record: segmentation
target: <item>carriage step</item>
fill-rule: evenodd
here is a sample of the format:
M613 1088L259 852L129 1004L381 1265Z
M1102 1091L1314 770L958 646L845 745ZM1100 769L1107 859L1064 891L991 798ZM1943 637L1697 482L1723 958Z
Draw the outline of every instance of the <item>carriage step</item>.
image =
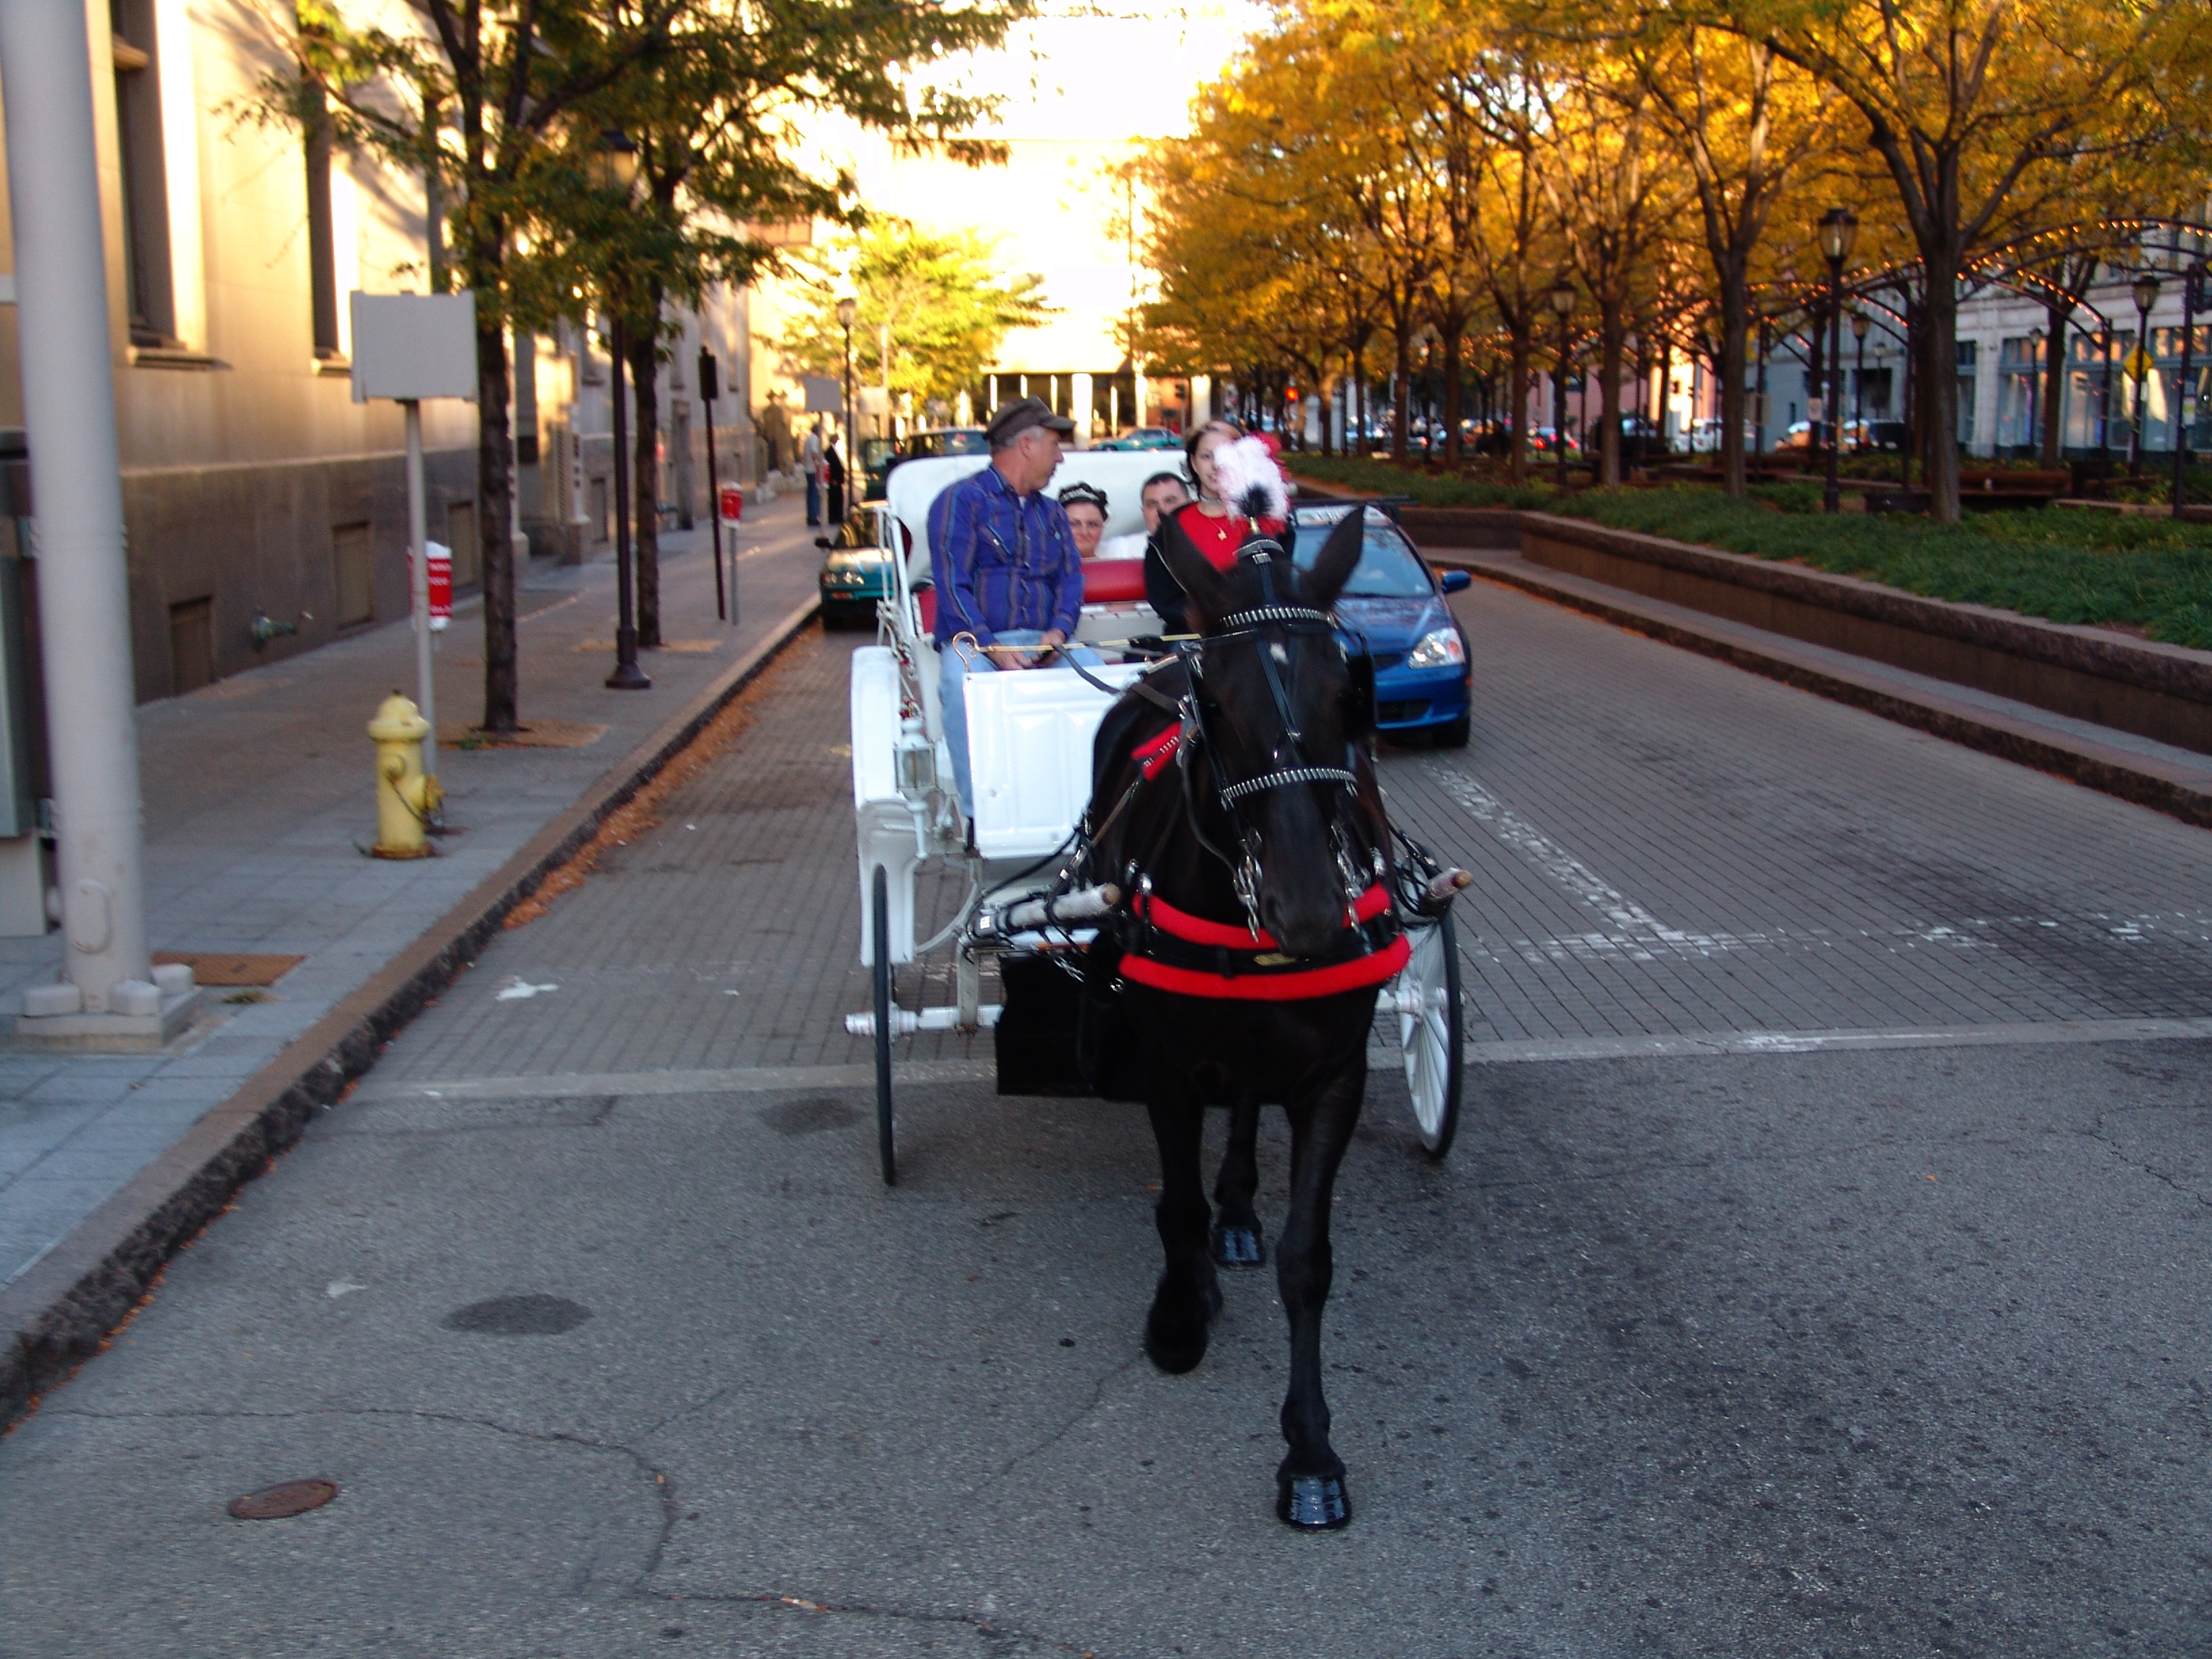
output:
M953 1030L961 1029L958 1009L953 1006L912 1011L895 1008L891 1013L892 1036L908 1036L927 1030ZM845 1025L849 1036L872 1038L876 1034L875 1017L872 1012L848 1013L845 1018ZM1002 1011L1000 1004L984 1004L976 1010L976 1028L986 1029L996 1026Z

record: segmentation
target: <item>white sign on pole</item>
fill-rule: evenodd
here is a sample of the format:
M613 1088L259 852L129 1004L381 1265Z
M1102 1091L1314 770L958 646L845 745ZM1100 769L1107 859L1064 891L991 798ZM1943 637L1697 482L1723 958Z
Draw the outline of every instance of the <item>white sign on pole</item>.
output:
M420 404L425 398L455 398L475 401L477 389L474 294L438 295L351 294L353 399L391 398L404 405L411 602L416 647L417 708L428 726L422 748L424 775L435 777L437 732L430 635L444 623L434 617L433 571L428 544ZM444 568L443 607L450 615L450 562Z
M353 400L458 398L473 401L477 394L474 294L372 295L355 291L351 295Z

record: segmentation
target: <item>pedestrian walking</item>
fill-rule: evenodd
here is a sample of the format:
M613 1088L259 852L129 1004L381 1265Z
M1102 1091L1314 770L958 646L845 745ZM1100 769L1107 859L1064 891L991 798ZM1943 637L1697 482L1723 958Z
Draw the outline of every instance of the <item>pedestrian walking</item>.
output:
M811 528L822 524L822 494L823 477L823 449L821 422L818 419L811 425L802 447L800 459L805 478L806 499L806 523Z
M824 447L823 465L827 492L827 518L832 525L842 524L844 519L847 473L845 463L838 447L838 440L833 434Z

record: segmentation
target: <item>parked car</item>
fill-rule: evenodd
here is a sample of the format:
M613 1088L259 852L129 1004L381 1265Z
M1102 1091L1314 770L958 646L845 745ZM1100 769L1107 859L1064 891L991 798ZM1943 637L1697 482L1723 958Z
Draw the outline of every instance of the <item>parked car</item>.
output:
M1723 423L1719 417L1706 417L1695 421L1688 434L1689 449L1694 453L1717 453L1723 447ZM1756 424L1747 422L1744 428L1744 447L1747 453L1755 449L1758 442Z
M988 446L984 428L978 427L945 428L910 434L903 442L900 460L926 457L988 453Z
M824 628L872 628L876 623L878 601L892 595L894 550L902 538L899 525L885 501L867 501L851 507L835 536L817 537L815 544L826 553L817 580Z
M1091 448L1121 451L1163 450L1179 448L1182 441L1181 434L1170 428L1164 427L1138 427L1091 445Z
M1532 453L1556 453L1558 435L1553 427L1531 427L1529 435L1529 448ZM1565 436L1565 447L1568 453L1579 453L1582 448L1579 434L1571 429Z
M1363 646L1375 663L1377 725L1382 735L1395 741L1426 740L1442 747L1465 747L1471 733L1471 654L1467 636L1443 602L1443 596L1468 587L1472 579L1466 571L1432 572L1395 523L1380 508L1366 507L1363 556L1333 608L1355 652ZM1317 504L1293 507L1294 561L1304 567L1316 558L1331 530L1350 508Z
M884 498L889 472L907 453L900 440L885 437L871 437L861 440L860 451L863 479L862 501L877 501Z

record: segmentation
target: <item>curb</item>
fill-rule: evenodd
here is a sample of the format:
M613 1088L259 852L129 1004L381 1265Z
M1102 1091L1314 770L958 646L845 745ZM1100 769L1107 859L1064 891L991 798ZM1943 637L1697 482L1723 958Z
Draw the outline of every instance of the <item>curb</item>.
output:
M1462 553L1441 550L1426 553L1431 562L1471 574L1594 616L1670 645L1687 649L1998 757L2034 768L2199 827L2212 828L2212 771L2194 774L2136 753L2085 738L2063 740L2047 728L1887 680L1878 672L1856 674L1796 655L1787 649L1788 635L1765 635L1778 643L1766 645L1757 629L1715 618L1716 627L1702 628L1635 602L1642 597L1583 579L1511 566Z
M575 801L368 981L286 1048L61 1239L22 1277L0 1292L0 1330L7 1334L0 1364L0 1430L26 1416L36 1397L102 1347L107 1335L149 1291L173 1253L228 1206L235 1192L298 1139L309 1120L374 1065L380 1049L471 963L514 908L588 842L604 821L664 769L815 619L819 600L810 599L776 623L768 635L599 778Z

